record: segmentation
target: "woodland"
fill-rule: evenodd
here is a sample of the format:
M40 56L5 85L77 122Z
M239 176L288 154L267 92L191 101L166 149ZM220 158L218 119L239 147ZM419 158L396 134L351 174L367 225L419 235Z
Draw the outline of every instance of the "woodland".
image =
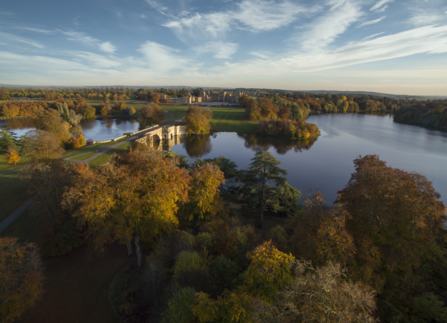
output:
M69 255L84 247L90 252L84 257L105 257L113 244L119 244L124 258L133 259L114 277L110 300L117 315L125 322L201 323L208 322L399 322L417 323L447 322L447 279L446 208L430 181L422 175L390 167L376 155L360 156L354 160L354 170L348 183L338 191L336 201L326 201L320 192L314 191L303 197L300 191L289 184L280 162L262 148L266 145L261 138L250 134L239 134L255 152L246 170L223 156L190 163L187 156L151 150L147 145L133 144L123 154L114 154L103 166L93 167L79 163L61 162L64 149L77 148L87 144L78 123L94 109L96 114L109 113L110 97L116 98L114 112L131 111L125 104L125 98L151 94L133 89L103 89L55 90L48 102L1 102L1 111L31 117L36 129L20 139L8 130L1 130L0 148L8 157L10 163L17 163L23 154L31 162L20 174L35 202L39 225L36 241L30 242L12 236L0 237L0 317L3 322L13 322L39 304L51 275L47 276L43 260ZM443 101L418 102L345 96L268 94L258 97L242 97L240 104L245 110L247 120L259 121L258 132L278 137L284 149L308 149L318 135L318 129L304 121L310 113L332 112L364 111L368 109L391 112L415 123L434 115L442 121L446 112ZM186 112L185 124L190 135L211 133L213 111L192 105ZM166 115L159 105L151 102L134 114L149 124L161 122ZM90 107L85 98L94 93L104 95L98 107ZM11 96L38 94L29 90L7 92ZM205 137L193 136L198 142Z

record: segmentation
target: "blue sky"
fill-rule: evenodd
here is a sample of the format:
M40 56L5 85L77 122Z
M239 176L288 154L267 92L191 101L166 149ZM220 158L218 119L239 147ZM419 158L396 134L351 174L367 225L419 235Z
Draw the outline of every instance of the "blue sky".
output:
M82 0L74 1L52 0L2 0L0 7L0 83L12 84L86 86L91 85L113 85L249 87L300 90L360 90L402 94L447 95L447 0L316 0L312 1L252 0Z

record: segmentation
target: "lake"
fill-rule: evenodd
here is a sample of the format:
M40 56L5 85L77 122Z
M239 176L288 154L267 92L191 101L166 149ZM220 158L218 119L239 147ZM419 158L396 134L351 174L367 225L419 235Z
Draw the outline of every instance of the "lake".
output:
M442 196L443 203L447 203L447 133L422 128L415 126L393 123L393 117L388 115L382 116L358 114L331 114L327 115L313 115L307 121L320 127L321 135L316 141L295 141L232 133L218 133L211 136L194 136L183 139L181 144L173 146L170 150L189 156L192 162L195 158L212 158L223 156L234 161L241 168L247 168L257 149L271 152L282 164L281 166L287 170L289 183L306 195L309 189L318 188L326 197L327 203L332 203L336 198L337 190L344 188L354 170L352 161L360 155L376 154L390 165L410 172L415 171L427 177ZM83 122L82 126L86 139L105 140L120 136L125 132L133 132L139 129L139 123L135 121L107 119ZM11 121L8 126L20 135L32 129L32 124L25 122L23 118ZM6 122L0 121L0 127L6 127Z
M320 129L321 135L315 142L308 142L281 140L250 135L239 135L235 133L218 133L213 136L194 138L189 137L184 143L170 148L175 152L197 158L214 158L222 155L232 160L241 168L249 167L250 159L254 157L255 151L262 149L270 152L281 162L281 166L288 171L288 180L291 185L300 190L305 197L309 189L317 188L325 195L327 203L332 203L336 198L337 190L344 188L354 170L352 161L360 155L376 154L390 166L402 169L409 172L415 171L427 177L442 196L443 203L447 203L447 133L425 129L419 127L394 123L391 115L382 116L358 114L332 114L328 115L313 115L306 121L316 124Z
M118 137L122 136L124 132L135 132L139 130L140 124L138 121L134 120L110 119L95 119L97 120L82 121L80 125L85 136L86 140L91 138L95 141L109 140ZM35 129L32 123L31 119L12 119L5 121L0 121L0 128L8 128L14 131L19 136L23 135L27 132Z

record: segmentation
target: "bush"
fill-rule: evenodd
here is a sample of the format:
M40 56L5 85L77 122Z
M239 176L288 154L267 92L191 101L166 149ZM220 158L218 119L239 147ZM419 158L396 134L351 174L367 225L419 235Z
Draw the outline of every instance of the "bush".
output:
M177 294L168 302L168 307L163 313L162 323L188 323L192 321L194 317L191 309L191 305L196 301L196 292L194 288L186 287L179 290Z
M237 263L227 258L223 255L219 255L219 256L211 261L209 267L215 281L217 285L222 289L230 289L234 286L234 282L237 277L239 273L239 268Z
M215 237L213 234L206 232L201 232L203 233L199 233L195 238L196 240L196 244L199 250L203 250L212 251Z
M281 225L277 225L277 226L271 229L269 233L269 237L272 241L276 248L282 252L289 252L288 241L288 236L285 230Z
M212 285L206 259L199 254L198 252L194 251L182 251L177 255L175 264L173 268L174 277L181 287L194 287L198 291L204 291L209 293L213 292L214 288Z

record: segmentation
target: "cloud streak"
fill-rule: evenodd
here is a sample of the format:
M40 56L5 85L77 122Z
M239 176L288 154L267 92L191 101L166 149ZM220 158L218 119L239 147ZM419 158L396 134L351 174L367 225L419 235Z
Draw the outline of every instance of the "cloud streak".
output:
M357 27L358 28L379 23L381 21L387 17L385 16L382 17L374 20L364 22Z

